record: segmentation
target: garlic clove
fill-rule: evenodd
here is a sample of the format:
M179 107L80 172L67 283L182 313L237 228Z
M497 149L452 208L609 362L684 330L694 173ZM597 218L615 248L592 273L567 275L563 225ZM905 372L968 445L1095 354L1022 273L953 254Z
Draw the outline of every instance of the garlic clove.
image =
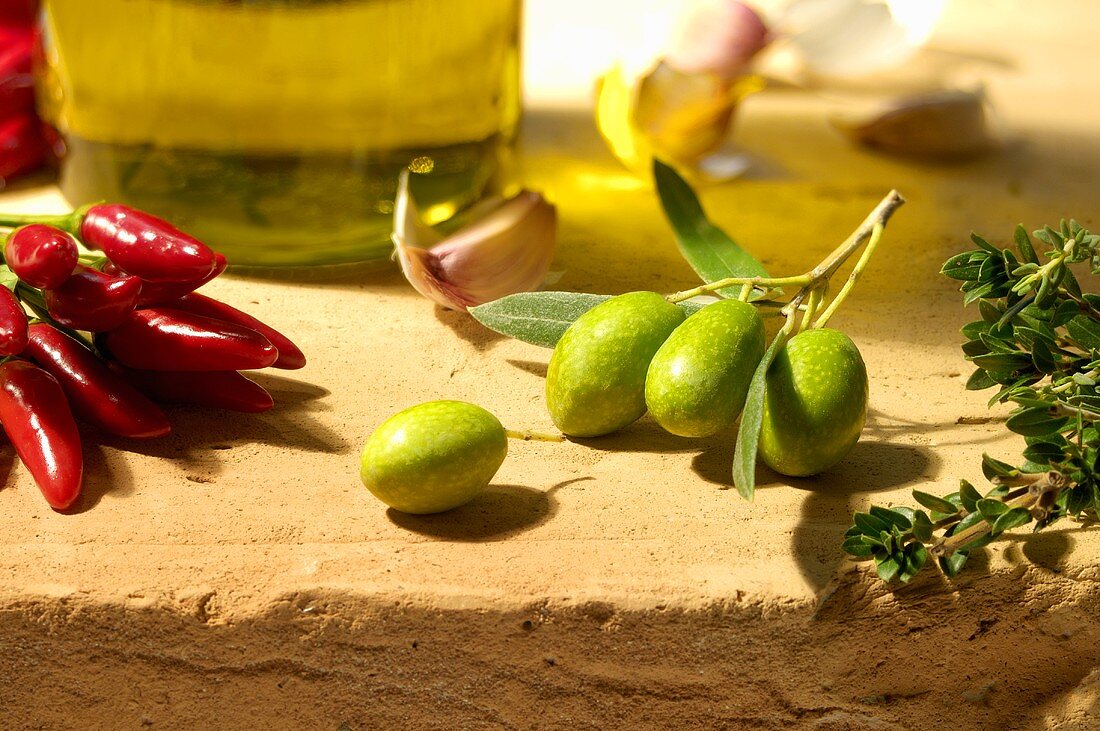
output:
M615 156L629 168L640 174L647 174L653 156L688 167L696 166L698 160L724 146L738 105L747 96L764 88L759 77L745 76L730 81L711 74L686 74L676 70L664 62L659 62L638 80L628 79L620 66L616 66L601 79L596 106L597 126Z
M537 192L523 191L509 199L498 199L491 209L485 203L477 209L481 214L472 222L445 238L421 222L408 188L406 173L400 182L395 208L394 244L403 273L416 290L444 307L461 310L519 292L535 290L542 284L549 270L556 241L556 209Z
M753 58L768 45L773 37L760 15L753 8L737 0L699 0L681 15L681 20L664 60L674 69L685 74L710 74L726 80L731 80L748 72Z
M903 98L892 103L888 109L867 119L856 121L836 117L829 119L832 125L856 143L891 154L946 160L961 159L978 155L995 147L996 139L989 129L984 94L980 91L945 90Z

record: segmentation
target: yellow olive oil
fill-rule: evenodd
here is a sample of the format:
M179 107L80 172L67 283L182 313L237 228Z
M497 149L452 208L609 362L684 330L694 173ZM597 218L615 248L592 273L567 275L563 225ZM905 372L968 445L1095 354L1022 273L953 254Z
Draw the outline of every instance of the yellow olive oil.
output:
M232 263L266 267L346 263L389 257L392 204L398 172L411 165L415 192L431 219L441 222L480 197L493 180L500 153L513 134L519 117L519 0L199 0L46 0L44 7L44 57L39 96L43 114L67 139L61 179L62 191L73 204L104 199L126 202L166 217L226 253Z

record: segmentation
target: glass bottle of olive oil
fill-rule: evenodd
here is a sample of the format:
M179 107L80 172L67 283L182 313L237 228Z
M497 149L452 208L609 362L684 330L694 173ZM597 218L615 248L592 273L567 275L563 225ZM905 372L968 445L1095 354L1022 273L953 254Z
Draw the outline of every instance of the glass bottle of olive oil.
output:
M61 174L62 191L73 204L104 199L128 203L163 216L224 252L232 263L263 267L341 264L389 257L393 195L399 170L411 166L416 195L430 218L441 222L482 196L494 178L500 153L514 133L520 110L518 36L521 0L65 0L45 0L43 14L44 63L39 96L43 116L61 131L68 143Z

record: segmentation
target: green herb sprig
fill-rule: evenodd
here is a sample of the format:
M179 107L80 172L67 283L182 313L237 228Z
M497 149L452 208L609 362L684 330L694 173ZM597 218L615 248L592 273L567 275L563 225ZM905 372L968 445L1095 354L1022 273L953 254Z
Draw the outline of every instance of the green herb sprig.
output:
M855 558L873 559L882 580L909 581L933 557L942 571L951 578L963 567L970 552L988 544L1007 531L1032 523L1037 531L1063 518L1092 523L1100 513L1100 313L1100 295L1083 291L1077 274L1100 272L1100 237L1071 220L1035 231L1032 238L1021 225L1016 229L1011 247L999 248L976 234L970 236L976 248L949 258L941 273L961 282L965 305L977 303L981 319L963 326L963 353L977 368L966 383L967 390L998 388L988 404L1015 403L1005 425L1026 440L1019 467L983 455L982 472L994 487L983 495L964 479L958 491L941 497L914 490L913 497L924 509L871 507L867 513L856 513L842 547Z

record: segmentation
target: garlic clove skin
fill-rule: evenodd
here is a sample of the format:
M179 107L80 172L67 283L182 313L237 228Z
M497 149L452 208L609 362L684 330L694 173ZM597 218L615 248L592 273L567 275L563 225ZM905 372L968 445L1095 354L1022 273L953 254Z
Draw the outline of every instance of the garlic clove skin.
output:
M771 42L772 34L759 13L748 5L737 0L699 0L685 12L664 59L670 67L683 74L709 74L728 81L747 73L754 57Z
M393 238L398 259L406 278L418 292L446 308L461 310L519 292L536 290L542 284L549 270L556 242L557 217L555 207L536 192L523 191L488 210L473 222L445 238L421 222L408 190L407 175L402 178L395 207L395 227Z
M959 160L979 155L996 147L996 140L989 127L984 94L980 91L943 90L895 100L887 109L867 119L856 121L835 118L829 119L832 125L858 144L890 154L941 160Z

